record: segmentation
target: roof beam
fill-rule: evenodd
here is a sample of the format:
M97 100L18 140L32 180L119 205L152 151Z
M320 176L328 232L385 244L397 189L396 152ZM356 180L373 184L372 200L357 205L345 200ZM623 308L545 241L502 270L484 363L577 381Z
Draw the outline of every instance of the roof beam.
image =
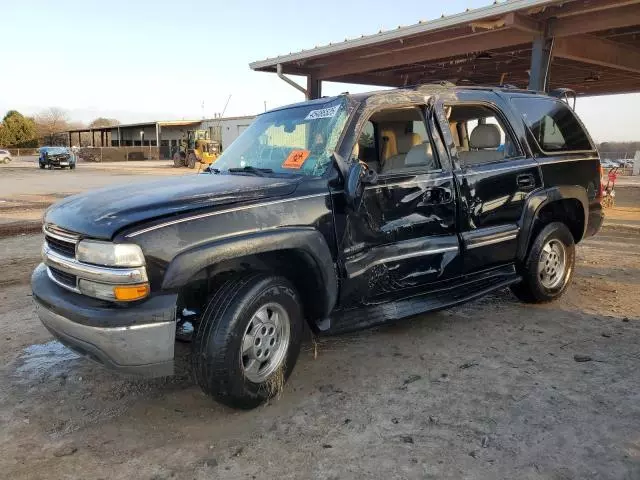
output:
M591 9L584 10L578 14L556 19L552 32L555 37L563 37L600 31L610 29L627 27L640 24L640 0L614 8L612 4L601 5L595 16ZM505 16L505 26L533 34L544 32L544 25L546 21L539 21L513 11Z
M518 30L524 32L530 33L534 35L544 32L544 25L540 22L530 17L525 16L517 13L513 12L505 15L505 26L513 28Z
M546 18L563 18L575 15L581 15L599 13L609 9L616 9L627 5L631 5L640 3L640 0L588 0L584 1L576 1L569 4L560 4L557 6L552 6L548 8ZM594 18L592 15L589 20Z
M632 47L608 40L589 35L578 35L576 36L556 39L553 48L553 56L605 67L628 71L635 73L640 73L640 50Z
M608 9L600 12L596 15L591 14L585 15L577 15L557 20L554 26L553 33L555 37L561 37L594 32L616 28L621 28L640 24L640 2L615 9Z
M478 52L532 42L532 34L512 29L502 28L469 35L463 38L456 38L446 42L442 42L435 45L426 44L419 47L404 51L381 54L374 57L356 58L348 62L342 62L319 68L315 74L318 78L326 80L336 77L342 77L353 74L385 69L408 64L430 61L469 54L471 52Z
M338 82L358 84L387 87L396 87L401 86L404 84L411 85L412 76L407 74L392 75L365 74L361 75L349 75L332 79L331 82Z

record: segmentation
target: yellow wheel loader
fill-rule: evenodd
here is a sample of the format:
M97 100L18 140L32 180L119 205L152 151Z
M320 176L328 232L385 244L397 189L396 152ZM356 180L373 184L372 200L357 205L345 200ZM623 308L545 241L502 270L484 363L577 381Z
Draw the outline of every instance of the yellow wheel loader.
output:
M216 161L220 153L220 142L210 139L208 130L192 130L187 132L186 136L181 140L179 150L173 155L174 167L181 167L186 166L192 169L200 162L203 166L208 166Z

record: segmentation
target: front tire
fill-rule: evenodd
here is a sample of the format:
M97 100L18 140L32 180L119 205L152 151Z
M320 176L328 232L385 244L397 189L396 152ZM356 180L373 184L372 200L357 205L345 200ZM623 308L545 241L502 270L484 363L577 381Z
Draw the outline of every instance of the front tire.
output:
M196 381L204 392L222 403L235 408L252 409L279 393L292 371L299 355L303 331L303 319L299 296L289 281L282 277L257 273L232 278L223 283L211 299L198 325L193 343L192 365Z
M560 297L565 292L571 281L575 265L575 245L573 235L564 223L554 222L544 227L535 239L525 260L518 269L523 279L522 282L511 287L512 292L521 300L528 303L544 303L553 301Z

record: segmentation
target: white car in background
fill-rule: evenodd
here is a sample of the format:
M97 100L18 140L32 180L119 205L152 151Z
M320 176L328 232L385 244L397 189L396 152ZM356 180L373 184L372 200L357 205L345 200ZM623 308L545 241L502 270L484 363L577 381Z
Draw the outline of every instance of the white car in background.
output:
M634 160L632 159L618 159L620 160L616 160L616 161L621 167L626 168L632 168L634 164Z
M0 149L0 163L5 164L11 162L12 158L11 153L7 150Z

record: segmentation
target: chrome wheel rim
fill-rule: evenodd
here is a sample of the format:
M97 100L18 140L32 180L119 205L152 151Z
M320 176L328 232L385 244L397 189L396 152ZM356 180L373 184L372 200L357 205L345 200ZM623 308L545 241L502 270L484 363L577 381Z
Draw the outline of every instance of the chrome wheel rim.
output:
M284 307L276 303L268 303L257 310L252 317L247 326L242 339L240 358L245 377L253 383L262 383L279 368L283 365L290 339L290 322L289 317Z
M538 265L538 276L541 283L546 289L553 289L560 285L564 280L566 267L566 249L563 243L555 238L546 243L542 250Z

